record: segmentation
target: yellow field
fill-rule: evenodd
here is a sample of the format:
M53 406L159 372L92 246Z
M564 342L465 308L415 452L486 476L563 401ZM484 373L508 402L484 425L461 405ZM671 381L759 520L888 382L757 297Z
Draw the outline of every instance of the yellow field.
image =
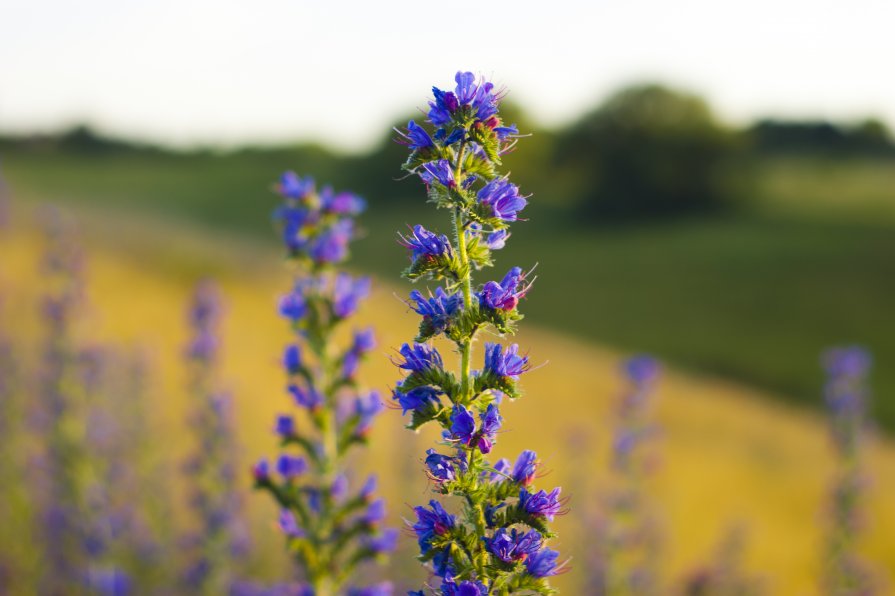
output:
M708 556L722 533L736 522L748 528L747 564L774 594L815 594L824 526L823 501L832 468L821 416L784 406L761 392L716 380L681 374L671 369L661 382L657 417L664 429L659 445L662 454L653 493L665 521L666 576L673 579ZM210 238L168 223L150 225L92 216L86 228L91 315L85 323L93 337L139 343L150 349L160 378L156 391L159 449L176 458L190 442L184 419L183 371L178 363L186 337L184 311L193 282L208 272L219 281L226 299L225 377L235 396L246 465L262 454L275 454L271 430L274 414L289 407L277 359L287 336L285 324L275 315L275 298L290 282L277 253L225 238ZM553 472L539 482L543 489L558 484L572 489L572 513L557 522L560 539L555 546L581 563L580 548L588 540L575 510L587 510L600 489L606 461L609 406L621 387L615 369L622 354L524 325L518 340L535 363L547 362L523 378L526 397L504 409L505 425L495 455L513 457L523 448L534 448ZM410 514L407 507L429 500L420 459L431 436L416 436L402 428L401 411L389 411L375 425L370 453L358 464L380 472L393 523ZM879 438L868 453L872 475L864 552L879 570L895 570L895 445ZM406 292L381 282L362 312L362 322L376 324L381 346L365 368L367 381L384 392L398 376L387 357L414 333L416 318L395 296ZM35 233L18 230L0 240L0 283L14 296L9 307L17 320L34 308L35 266L41 242ZM266 556L259 573L273 574L283 562L266 495L248 495L256 542ZM408 537L393 566L405 577L423 578L412 558L413 540ZM578 584L585 570L583 563L556 582L568 594L581 594Z

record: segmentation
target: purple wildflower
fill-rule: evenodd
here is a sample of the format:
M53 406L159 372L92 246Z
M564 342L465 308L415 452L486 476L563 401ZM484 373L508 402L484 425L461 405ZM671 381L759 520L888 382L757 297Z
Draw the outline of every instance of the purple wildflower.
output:
M282 239L285 246L291 252L297 252L303 250L307 245L308 239L305 228L306 224L311 224L313 219L312 213L308 209L284 205L276 210L273 217L275 222L279 222L282 229Z
M385 530L377 536L372 537L367 540L367 547L376 552L381 553L392 552L397 548L398 532L395 528L390 528Z
M299 374L302 368L301 351L300 347L294 343L285 348L282 362L288 374L293 375Z
M500 283L491 281L485 284L479 295L481 305L492 310L499 310L510 311L516 308L520 299L524 297L530 286L523 285L524 276L520 267L514 267L508 272Z
M336 278L334 288L334 302L333 309L335 314L342 318L350 317L357 309L361 300L367 297L370 291L371 282L369 277L362 277L355 279L346 273L340 273Z
M385 502L381 499L377 500L373 501L368 505L363 517L364 524L365 523L372 526L377 524L385 518L386 513Z
M452 481L456 479L456 472L453 463L452 458L439 454L432 449L428 449L425 463L429 470L430 477L437 481L442 482Z
M295 421L292 416L284 415L279 415L276 420L275 433L284 438L292 437L295 433Z
M491 233L486 237L485 244L490 250L498 250L504 248L507 240L509 238L510 234L508 230L498 230Z
M441 356L435 348L425 344L413 343L412 345L406 343L400 348L400 353L404 360L398 363L398 367L413 372L426 372L435 369L442 369L443 363Z
M506 222L517 221L519 212L527 205L527 200L519 194L519 190L517 186L511 183L505 178L494 178L478 191L477 196L480 203L491 208L493 217Z
M528 573L535 577L542 578L558 574L557 564L558 552L548 548L544 548L527 558L525 564Z
M456 183L451 165L448 160L442 159L426 163L422 165L422 170L419 174L427 184L431 184L436 181L447 188L451 188L456 187Z
M500 481L507 477L510 469L510 464L509 460L505 458L500 458L493 466L493 470L488 475L488 479L492 482Z
M399 404L402 409L402 414L406 414L410 410L418 410L432 403L436 404L440 403L438 397L441 392L435 388L430 386L417 387L405 393L400 390L400 386L393 390L393 397Z
M512 528L511 532L505 528L499 528L490 539L486 538L485 541L490 552L504 562L510 563L523 560L538 551L543 543L543 538L539 532L532 530L524 533Z
M257 482L264 482L269 480L270 476L269 467L269 463L266 459L262 458L252 467L252 475Z
M287 536L291 538L298 538L302 537L306 534L299 526L294 514L289 509L283 509L280 513L278 521L281 531Z
M315 183L313 178L309 177L302 179L294 172L288 171L281 175L280 182L276 185L276 189L283 197L294 199L302 199L306 197L314 191Z
M284 296L280 299L279 308L279 313L284 317L296 322L302 319L307 311L307 303L304 294L300 289L296 288L291 293Z
M417 290L410 291L410 299L416 303L416 308L411 304L411 308L431 325L435 333L439 333L445 330L449 324L452 316L462 309L463 296L459 293L448 295L441 287L437 287L434 295L427 299Z
M310 249L309 255L317 264L325 264L336 263L343 260L347 255L349 243L353 236L354 228L353 220L348 219L342 219L323 231L316 239Z
M335 193L331 188L327 187L320 192L321 206L323 211L340 215L347 215L356 216L363 212L366 206L364 199L350 192L346 191Z
M375 490L377 485L377 477L374 475L370 475L365 482L360 491L359 496L362 500L370 501Z
M385 408L378 391L372 391L365 396L359 396L355 399L354 406L354 412L358 417L358 422L354 433L358 436L364 436L369 433L370 427L374 418Z
M393 592L393 585L389 582L381 582L381 583L365 587L352 587L347 590L346 596L392 596Z
M292 396L297 405L313 410L323 405L325 401L324 396L315 388L306 388L296 384L291 384L286 388Z
M398 141L408 146L413 150L418 150L430 148L434 146L432 139L426 130L422 127L416 124L414 120L409 120L406 133L402 133L398 131L402 138Z
M377 344L374 330L371 326L362 330L357 330L354 332L351 350L360 354L364 354L369 352L375 348Z
M431 542L434 537L443 535L454 528L456 521L454 516L449 514L442 506L439 502L434 499L430 501L431 510L421 506L413 508L418 520L412 525L412 529L417 536L420 549L424 553L428 552L431 548Z
M292 480L303 474L309 469L306 460L302 457L291 456L284 454L279 457L276 465L277 471L285 480Z
M450 438L457 440L468 446L476 445L484 455L491 451L494 438L501 425L502 419L496 406L492 403L487 408L485 412L480 414L481 426L477 431L475 420L471 412L462 405L455 406L451 416L451 423Z
M523 510L533 515L543 517L552 522L555 516L562 513L562 503L559 497L561 490L558 486L548 493L542 489L536 493L529 493L526 489L522 489L519 496L519 504Z
M513 344L504 351L502 344L492 343L485 343L485 370L499 377L508 377L516 380L523 373L528 371L530 367L527 357L518 355L518 344Z
M348 477L343 473L337 474L330 487L329 492L331 497L338 502L342 501L347 496L348 490Z
M518 130L517 125L513 124L508 126L496 126L492 128L497 137L500 141L504 141L508 138L514 137L520 135Z
M412 235L408 236L400 236L400 243L411 250L411 261L415 262L421 259L429 260L444 257L448 257L452 256L453 252L449 239L444 235L439 235L429 231L420 225L415 225L412 229Z
M624 364L624 370L626 375L631 382L640 385L644 385L653 381L657 378L660 372L660 364L653 357L646 355L638 355L627 360Z
M451 574L446 574L443 582L441 586L441 592L442 596L488 596L488 589L484 584L478 581L463 581L456 583Z
M536 471L538 463L536 453L530 450L524 450L517 459L513 468L511 476L514 481L523 486L529 486L533 481Z
M456 95L452 92L445 92L433 86L434 102L429 102L430 109L428 114L428 118L431 123L436 126L442 126L450 123L453 113L459 108L459 103Z

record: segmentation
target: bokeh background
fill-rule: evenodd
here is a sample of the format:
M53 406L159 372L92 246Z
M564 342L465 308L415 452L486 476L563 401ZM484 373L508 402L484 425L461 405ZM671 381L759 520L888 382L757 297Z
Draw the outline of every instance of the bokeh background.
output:
M501 453L536 448L557 482L572 495L572 513L558 521L560 551L571 556L573 569L556 582L570 595L587 592L588 517L607 481L613 405L624 388L618 365L627 354L649 352L666 364L657 392L655 461L648 488L661 526L662 592L672 593L710 560L734 527L742 536L742 569L758 589L775 594L816 594L823 559L828 490L836 464L825 432L820 353L831 345L861 344L874 355L864 531L858 547L889 589L895 564L895 315L895 86L888 75L895 10L887 2L756 2L734 7L709 2L545 3L215 3L198 0L144 4L92 0L86 3L10 2L0 27L0 165L5 225L0 243L3 330L20 339L21 363L33 357L40 278L42 204L53 203L76 219L86 258L87 300L82 336L142 355L151 371L146 426L151 461L178 462L191 444L182 358L188 297L198 279L216 279L226 304L222 377L234 396L244 466L275 449L270 422L286 401L276 359L287 332L275 313L276 297L289 283L270 223L275 178L287 168L363 195L369 204L351 266L376 278L374 295L361 316L379 329L380 347L365 367L368 384L387 391L397 377L387 355L413 335L415 318L399 299L410 289L398 276L407 258L395 235L414 223L445 227L425 201L420 183L399 170L407 154L392 129L422 116L430 85L449 87L458 68L485 75L508 90L501 114L526 134L505 164L531 201L498 263L536 268L537 282L521 307L526 316L519 341L542 366L525 378L526 397L507 410ZM381 417L357 468L380 473L395 525L429 495L420 460L432 436L404 431L398 412ZM253 546L241 574L266 581L289 574L267 497L251 494L247 475L243 487ZM184 480L175 468L165 481L146 473L145 488L170 503L172 532L191 523L181 506ZM4 531L0 544L20 569L39 574L40 556L24 524L17 538ZM423 580L407 537L387 573L402 587ZM159 565L176 566L175 547Z

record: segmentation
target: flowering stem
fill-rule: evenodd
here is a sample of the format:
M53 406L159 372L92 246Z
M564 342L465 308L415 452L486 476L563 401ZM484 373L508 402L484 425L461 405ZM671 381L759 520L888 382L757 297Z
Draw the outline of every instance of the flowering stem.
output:
M256 487L268 491L281 508L279 523L288 549L308 582L299 592L327 596L356 590L345 586L358 564L375 560L394 548L398 532L380 527L385 511L382 499L374 499L375 477L371 476L359 490L351 490L344 468L347 450L355 444L366 444L370 424L383 407L377 392L361 391L355 375L362 357L376 346L372 330L356 330L348 348L336 345L336 331L354 313L369 291L369 278L355 278L337 268L348 254L348 244L353 235L353 218L364 209L364 201L350 193L335 193L328 186L317 192L312 180L287 171L276 188L284 200L275 213L289 257L297 267L292 291L280 299L279 314L291 321L294 339L285 349L282 363L288 380L287 391L307 424L299 424L293 415L278 414L275 427L281 451L273 471L265 458L252 469Z
M453 216L454 233L456 237L462 274L461 285L464 307L468 311L472 306L471 291L471 272L466 243L466 222L461 207L456 207ZM465 401L469 396L470 367L472 344L472 336L460 346L461 358L461 395ZM458 151L454 174L455 181L459 184L462 179L462 163L467 143L462 142Z
M438 128L433 136L411 120L400 139L413 150L402 168L418 174L426 184L431 203L450 210L454 239L414 225L412 236L401 236L401 243L411 250L411 264L403 274L409 279L449 280L447 288L437 288L428 298L416 289L410 293L411 308L422 317L416 339L400 348L401 360L394 363L406 373L392 394L404 412L413 412L408 428L415 430L430 422L442 426L442 444L452 456L428 449L425 464L436 493L463 498L460 517L450 514L436 498L427 507L414 507L417 519L413 526L420 548L420 560L429 564L442 583L410 594L462 594L471 596L554 593L547 578L561 571L557 552L544 545L553 535L547 524L564 511L559 486L549 493L531 487L538 464L535 452L524 450L514 465L503 458L492 465L487 459L502 423L501 401L519 398L518 377L529 369L528 358L518 353L518 345L484 344L484 367L471 371L472 346L479 328L492 327L499 336L515 332L515 322L522 318L516 307L529 288L521 268L513 267L502 280L472 286L472 272L492 265L491 252L505 246L508 224L527 203L517 187L496 171L507 139L516 134L515 125L505 126L496 111L500 95L489 81L476 82L473 73L456 74L456 92L435 89L428 120ZM453 343L461 359L459 372L446 370L441 355L429 341L441 335Z

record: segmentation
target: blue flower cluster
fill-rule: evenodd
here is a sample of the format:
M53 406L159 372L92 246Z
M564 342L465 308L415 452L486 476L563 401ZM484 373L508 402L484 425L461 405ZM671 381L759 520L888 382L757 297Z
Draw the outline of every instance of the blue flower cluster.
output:
M862 525L861 512L866 483L863 446L866 436L868 398L867 379L872 363L871 355L862 348L855 346L828 349L823 355L822 362L828 376L824 395L829 414L831 439L837 458L838 467L831 489L829 512L831 522L827 542L828 555L824 566L823 587L826 594L876 594L878 580L858 553L856 546Z
M507 460L488 461L503 424L502 404L519 396L518 380L531 366L516 344L485 343L482 369L472 370L472 348L478 332L490 328L499 334L512 333L522 317L517 308L534 281L519 267L512 268L501 280L473 286L472 272L492 265L492 252L503 248L509 236L508 224L517 221L528 200L497 168L518 133L515 126L505 126L498 114L500 95L489 81L478 80L471 72L459 72L452 92L434 88L428 114L434 133L411 120L398 139L412 151L403 168L419 176L436 206L452 211L452 237L417 226L399 240L409 251L410 265L403 274L410 280L445 281L432 292L411 291L408 305L422 318L416 340L401 346L394 364L406 373L393 389L393 399L410 420L408 427L414 429L433 421L442 427L442 450L427 449L425 461L426 472L437 494L459 497L461 513L450 513L438 499L414 509L416 520L412 525L423 561L440 581L414 594L469 595L524 593L552 594L548 578L562 570L558 553L545 545L553 535L548 524L566 509L559 489L535 490L532 485L540 463L533 451L524 451L513 465ZM454 343L462 359L459 373L446 370L443 357L430 341L440 336Z
M238 487L238 453L232 397L218 387L219 331L222 309L219 291L212 282L205 280L197 284L188 313L191 335L185 354L189 368L189 391L195 401L189 415L190 428L195 429L195 448L185 466L187 484L190 488L189 503L198 525L196 531L184 537L187 567L183 574L183 589L193 592L228 592L234 581L234 571L248 550L247 530L242 519L242 497Z
M308 583L288 593L324 595L339 593L380 595L392 593L389 583L366 587L345 587L356 565L381 558L396 547L397 531L381 527L385 516L384 500L375 498L376 479L372 476L352 491L345 467L345 456L353 445L365 443L373 421L385 406L378 392L361 390L356 376L361 361L377 344L371 329L356 329L348 346L339 348L334 339L339 326L355 314L370 291L370 279L356 278L335 268L348 257L348 246L355 233L354 217L364 210L365 201L353 194L325 188L318 192L312 179L286 172L275 187L283 200L273 215L281 230L283 243L291 260L298 267L292 290L280 299L278 313L289 322L295 337L283 350L282 364L286 377L285 390L294 410L277 416L273 428L282 450L272 463L264 458L252 469L256 487L271 493L281 510L278 523L289 552L293 555Z
M606 490L597 500L599 504L594 531L588 541L587 573L591 590L597 593L610 593L615 590L633 593L659 593L657 562L662 542L654 508L650 498L647 481L654 467L654 458L647 445L658 433L652 414L656 386L661 374L661 364L652 357L641 353L624 361L620 369L626 385L616 405L610 452L611 471Z

